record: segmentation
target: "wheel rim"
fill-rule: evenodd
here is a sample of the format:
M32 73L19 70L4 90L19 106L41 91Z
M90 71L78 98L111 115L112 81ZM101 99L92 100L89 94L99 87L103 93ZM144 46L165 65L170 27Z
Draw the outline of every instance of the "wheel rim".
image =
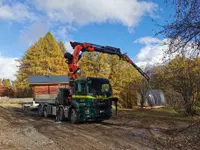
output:
M76 114L74 110L72 110L71 117L72 122L75 122Z
M59 111L60 116L59 114L59 120L62 120L63 118L63 113L61 108Z
M46 107L44 110L44 116L46 119L48 115L47 112Z
M38 113L40 117L42 114L41 105L38 109Z

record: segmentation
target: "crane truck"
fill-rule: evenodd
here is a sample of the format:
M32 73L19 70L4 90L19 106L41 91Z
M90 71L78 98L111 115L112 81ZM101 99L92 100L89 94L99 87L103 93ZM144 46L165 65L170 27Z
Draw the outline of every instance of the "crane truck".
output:
M72 54L67 52L64 55L67 65L68 63L69 72L68 76L70 76L69 88L59 88L57 96L54 103L40 102L38 108L38 114L41 116L47 117L50 115L56 115L59 120L63 120L67 119L73 124L81 122L85 122L91 120L98 121L102 121L108 119L112 116L112 104L114 103L116 107L116 114L117 112L117 103L118 99L112 96L112 88L109 80L105 78L96 78L92 77L82 78L77 78L77 71L79 70L78 63L83 55L84 52L93 52L104 53L112 55L117 55L123 60L131 64L135 68L136 68L141 75L149 82L149 76L140 69L126 54L122 54L119 48L108 46L103 46L89 43L69 42L74 50Z

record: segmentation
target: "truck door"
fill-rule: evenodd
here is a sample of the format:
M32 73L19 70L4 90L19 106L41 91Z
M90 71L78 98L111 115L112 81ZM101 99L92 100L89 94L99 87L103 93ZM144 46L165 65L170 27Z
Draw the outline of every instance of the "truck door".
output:
M86 103L87 101L88 96L87 92L88 94L87 90L88 92L87 87L87 82L84 80L79 80L75 82L74 87L74 91L73 100L76 100L77 103Z

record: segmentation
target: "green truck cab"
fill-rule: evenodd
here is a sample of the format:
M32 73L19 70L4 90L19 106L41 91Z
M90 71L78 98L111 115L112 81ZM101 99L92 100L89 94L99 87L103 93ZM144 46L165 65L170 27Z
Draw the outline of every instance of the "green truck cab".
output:
M102 120L109 119L112 115L112 89L109 80L104 78L93 78L89 77L91 78L85 78L79 79L74 81L73 86L74 88L71 103L71 108L75 108L75 117L72 111L70 118L72 122L75 118L75 122L92 120L96 120L100 121Z
M82 78L74 80L70 82L70 86L74 88L59 88L57 95L54 101L43 101L39 102L38 111L39 116L49 117L47 116L52 115L56 116L56 120L61 120L59 121L68 120L73 124L77 123L91 121L97 121L99 122L108 119L112 116L112 102L117 100L116 98L112 98L112 88L110 83L108 79L102 78L98 78L89 77L85 78Z

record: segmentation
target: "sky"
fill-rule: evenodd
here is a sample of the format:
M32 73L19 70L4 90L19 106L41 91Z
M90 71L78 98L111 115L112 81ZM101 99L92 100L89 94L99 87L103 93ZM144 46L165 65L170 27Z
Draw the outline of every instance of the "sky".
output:
M165 3L161 0L72 0L0 0L0 78L8 78L14 80L17 69L18 63L16 60L21 58L26 50L40 38L50 31L55 36L58 41L63 41L68 51L72 51L68 41L87 42L102 45L112 46L120 48L122 52L127 54L134 62L140 66L160 64L163 56L163 50L167 48L167 37L163 37L162 35L156 36L155 35L160 29L159 25L164 25L167 21L171 21L171 16L173 11L171 7L167 7Z

